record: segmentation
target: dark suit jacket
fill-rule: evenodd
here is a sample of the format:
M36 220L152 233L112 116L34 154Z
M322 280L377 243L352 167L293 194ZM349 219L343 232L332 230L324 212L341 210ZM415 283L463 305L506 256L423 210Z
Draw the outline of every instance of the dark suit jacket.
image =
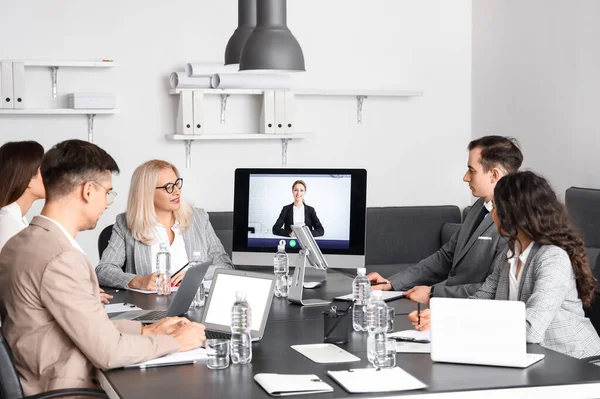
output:
M277 220L272 229L272 233L279 236L289 237L289 235L292 231L291 226L293 223L293 202L292 204L284 206ZM319 237L324 235L324 229L318 217L314 208L305 204L304 203L305 217L305 224L311 231L314 237Z
M432 255L413 266L388 278L395 290L406 290L418 285L435 285L434 292L434 297L452 297L465 298L476 293L493 269L495 262L506 247L506 240L500 236L491 215L487 215L475 229L473 234L469 235L484 204L483 200L479 199L472 207L461 227L442 248Z

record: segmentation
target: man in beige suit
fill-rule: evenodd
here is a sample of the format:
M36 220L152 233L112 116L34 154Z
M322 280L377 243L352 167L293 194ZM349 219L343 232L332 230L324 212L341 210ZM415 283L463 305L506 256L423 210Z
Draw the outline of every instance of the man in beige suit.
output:
M97 278L90 262L74 239L79 231L93 229L102 213L114 200L116 193L112 191L112 173L119 170L113 158L94 144L78 140L68 140L53 147L44 157L41 170L47 194L46 203L40 216L34 218L28 227L8 241L0 255L0 300L3 304L2 319L2 331L12 351L25 394L30 395L49 390L67 388L99 388L94 378L94 368L111 368L144 361L170 353L199 347L205 338L203 325L180 318L169 318L155 324L143 327L139 322L125 321L111 322L101 304Z

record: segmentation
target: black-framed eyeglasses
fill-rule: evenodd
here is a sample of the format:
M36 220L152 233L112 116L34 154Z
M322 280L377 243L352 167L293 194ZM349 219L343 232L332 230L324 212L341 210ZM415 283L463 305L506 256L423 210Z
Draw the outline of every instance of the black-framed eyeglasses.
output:
M173 193L173 192L176 186L179 189L181 189L183 185L183 178L179 178L173 183L168 183L163 186L157 187L154 188L159 189L163 189L169 194Z
M106 201L107 205L111 205L115 201L117 196L117 192L116 192L111 189L110 190L108 189L98 182L94 181L91 182L94 183L103 188L106 192Z

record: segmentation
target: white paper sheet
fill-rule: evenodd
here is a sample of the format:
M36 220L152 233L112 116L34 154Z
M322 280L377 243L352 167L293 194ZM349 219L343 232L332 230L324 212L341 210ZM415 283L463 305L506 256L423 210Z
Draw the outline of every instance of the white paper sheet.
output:
M401 298L404 296L405 292L403 291L382 291L382 296L384 301L388 301ZM352 293L341 296L336 297L333 299L337 300L352 301L354 300L353 294Z
M321 380L316 374L298 375L286 374L264 373L259 373L254 376L255 381L264 388L266 392L274 396L282 396L328 392L333 392L333 388L329 385Z
M105 309L107 314L139 310L143 310L135 305L127 303L110 303L112 304L107 304L105 305Z
M360 361L360 358L332 344L324 344L293 345L290 347L316 363L340 363Z
M207 357L205 348L199 348L184 352L178 352L145 362L126 366L124 367L138 367L142 368L174 365L181 364L194 363L201 360L205 360Z
M130 288L127 288L128 290L136 292L143 294L155 294L158 292L155 290L146 290ZM171 292L175 292L177 291L179 287L171 287Z
M417 379L399 367L384 369L369 368L338 371L328 371L328 374L344 388L351 393L385 392L414 390L426 388L427 386Z
M388 334L389 337L401 337L412 338L420 340L431 340L431 331L429 330L424 331L410 330L403 330L405 331L400 331Z
M412 342L396 341L396 353L431 353L431 343L416 343Z

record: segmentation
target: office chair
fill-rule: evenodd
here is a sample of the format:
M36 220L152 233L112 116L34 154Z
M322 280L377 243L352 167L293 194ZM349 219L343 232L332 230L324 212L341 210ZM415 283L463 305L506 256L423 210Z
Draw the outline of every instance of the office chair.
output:
M104 251L107 248L112 232L113 225L111 224L103 229L98 238L98 245L99 259L101 259Z
M589 318L593 326L600 336L600 284L596 288L596 295L589 308L585 309L585 316ZM600 256L599 256L594 267L592 271L594 277L600 282Z
M24 396L22 386L16 369L14 363L10 349L3 336L0 329L0 399L45 399L65 397L80 396L103 398L109 398L103 390L82 388L64 389L50 391L31 396Z

